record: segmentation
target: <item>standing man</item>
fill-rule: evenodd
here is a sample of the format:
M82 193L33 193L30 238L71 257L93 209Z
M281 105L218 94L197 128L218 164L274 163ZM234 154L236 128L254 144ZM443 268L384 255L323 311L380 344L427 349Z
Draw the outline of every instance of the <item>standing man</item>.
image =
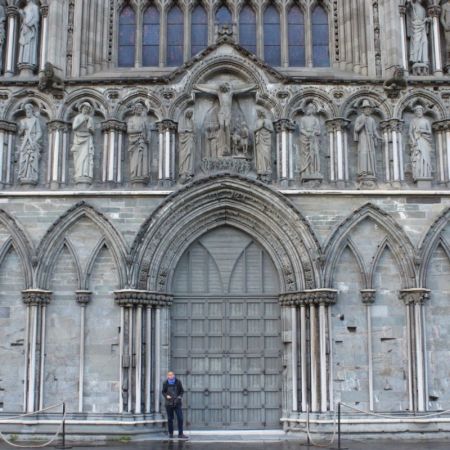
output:
M178 439L190 439L183 432L182 398L184 391L181 381L176 378L174 372L170 371L167 374L167 379L163 384L162 394L165 398L168 423L168 428L169 438L173 438L173 429L174 413L177 417L178 433Z

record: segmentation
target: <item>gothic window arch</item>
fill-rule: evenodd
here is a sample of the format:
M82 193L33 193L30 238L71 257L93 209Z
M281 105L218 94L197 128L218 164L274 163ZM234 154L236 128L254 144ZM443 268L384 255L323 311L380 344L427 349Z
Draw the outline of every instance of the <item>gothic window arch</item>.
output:
M239 19L239 41L240 45L248 50L254 54L256 54L256 15L254 10L249 4L245 4L240 12Z
M321 4L317 4L312 11L311 16L312 53L313 67L330 67L329 42L329 26L327 10Z
M182 11L179 6L174 4L168 12L167 17L167 66L178 66L182 65L183 61L184 28L184 16Z
M127 3L122 9L119 16L119 37L118 60L119 67L133 67L135 63L136 37L136 14L132 7Z
M288 50L289 66L294 66L301 67L305 66L305 18L303 12L298 5L294 4L288 11Z
M220 26L223 25L227 25L232 23L232 16L231 12L228 7L224 4L220 4L222 5L216 10L215 19L216 23Z
M191 21L191 56L193 56L201 51L208 46L208 19L206 11L204 7L200 3L192 10Z
M158 9L154 4L150 4L144 12L143 17L142 53L143 66L159 66L159 54L160 32L160 13Z
M264 52L264 60L269 64L273 66L281 66L281 34L280 15L278 10L273 4L269 4L267 8L265 9L263 17Z

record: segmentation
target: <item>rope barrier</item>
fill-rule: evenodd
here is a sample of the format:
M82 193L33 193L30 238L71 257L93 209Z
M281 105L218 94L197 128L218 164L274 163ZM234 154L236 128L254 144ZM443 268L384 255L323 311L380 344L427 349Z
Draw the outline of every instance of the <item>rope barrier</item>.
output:
M329 447L334 443L336 435L337 424L336 419L336 410L334 411L333 422L333 434L330 442L325 444L326 443L321 443L315 442L312 438L310 430L310 419L309 415L310 413L309 408L309 404L307 404L307 417L306 430L308 439L311 444L316 447L325 448Z
M64 403L65 402L60 402L60 403L50 406L38 411L27 413L20 415L15 416L4 419L0 419L0 423L5 422L9 422L7 421L18 419L35 415L51 410L63 405Z

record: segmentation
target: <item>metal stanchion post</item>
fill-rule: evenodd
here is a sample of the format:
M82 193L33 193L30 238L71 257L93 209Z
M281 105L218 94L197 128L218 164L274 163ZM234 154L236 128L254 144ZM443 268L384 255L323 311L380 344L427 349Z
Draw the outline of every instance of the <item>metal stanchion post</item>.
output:
M66 425L65 421L66 409L66 405L64 401L63 406L63 411L62 430L62 444L59 446L55 446L55 448L60 449L70 449L73 447L69 446L66 446L66 432L65 425Z
M342 448L341 441L341 402L338 402L338 413L337 432L338 446L336 450L348 450L347 448L343 447Z

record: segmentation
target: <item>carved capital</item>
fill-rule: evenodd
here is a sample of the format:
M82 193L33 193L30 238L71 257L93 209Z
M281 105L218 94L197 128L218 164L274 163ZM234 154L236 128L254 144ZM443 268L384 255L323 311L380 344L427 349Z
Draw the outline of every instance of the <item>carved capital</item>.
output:
M156 127L157 125L158 132L163 133L167 131L174 132L178 131L177 130L177 123L169 119L165 119L158 122L156 122Z
M48 291L39 289L28 289L22 291L22 299L24 304L33 306L44 305L49 304L52 295L52 291Z
M78 290L80 291L76 291L76 302L82 306L86 306L89 302L90 303L92 297L92 293L91 291L83 290Z
M17 126L15 123L7 121L1 120L0 121L0 131L15 133L17 130Z
M350 123L350 121L344 118L335 118L325 121L325 122L327 129L330 132L342 131L346 129Z
M404 123L405 122L399 119L388 119L390 120L383 121L380 123L380 127L382 131L393 131L402 132Z
M48 17L49 7L49 6L45 4L43 5L42 5L40 9L42 17L44 18Z
M70 124L61 120L52 120L54 121L49 121L47 124L49 132L52 132L58 130L65 132L69 131Z
M372 289L364 289L360 291L361 293L362 304L370 305L374 303L375 301L376 294L376 290Z
M118 305L123 307L144 306L165 307L169 307L172 303L174 297L168 294L153 292L142 290L127 289L114 292L115 301Z
M289 293L280 294L279 297L279 302L281 306L288 307L297 307L303 305L305 305L304 299L303 292L291 292Z
M441 14L442 8L438 5L430 5L427 10L430 17L434 17L439 18Z
M114 131L125 132L127 128L127 124L123 122L115 119L109 119L111 120L103 121L101 124L101 128L103 132L106 132L114 130Z
M450 119L445 119L447 120L443 120L434 122L432 126L434 130L439 131L449 131L450 129Z
M18 12L19 10L17 6L13 5L8 5L6 8L6 13L8 17L16 17L18 16Z
M430 299L430 290L422 288L415 288L411 289L400 290L399 297L406 305L415 304L424 304L426 300Z
M399 5L399 12L401 16L405 16L406 14L406 5Z
M296 292L280 294L279 301L281 306L297 306L318 305L322 304L328 306L336 303L337 297L337 290L331 289L317 289L313 290L308 290Z
M283 131L286 131L291 132L295 130L295 124L292 120L284 118L274 122L274 126L277 133L279 133Z

